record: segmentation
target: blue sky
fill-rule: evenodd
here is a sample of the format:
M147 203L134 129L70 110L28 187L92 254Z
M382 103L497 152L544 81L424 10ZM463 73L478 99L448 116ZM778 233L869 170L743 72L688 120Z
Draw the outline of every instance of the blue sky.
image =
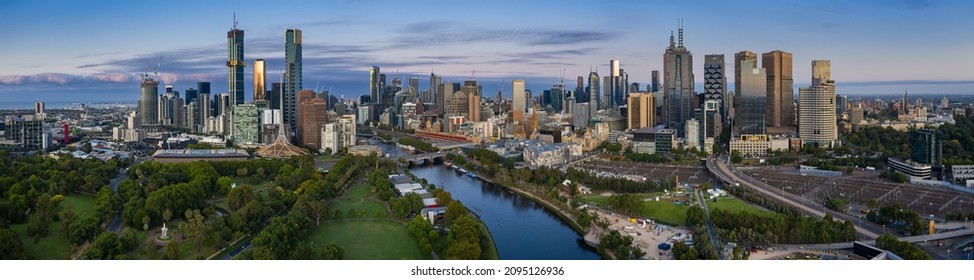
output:
M685 44L694 55L694 72L701 83L703 54L724 53L730 66L735 52L749 49L758 53L779 49L793 53L796 85L809 82L811 59L832 59L832 74L842 94L900 92L900 88L926 88L931 92L974 93L974 36L970 36L974 21L968 14L974 7L971 1L483 1L31 1L0 1L0 96L37 96L95 94L135 100L138 95L138 75L149 62L153 69L161 57L160 77L181 91L200 81L211 81L214 92L226 91L226 37L235 11L240 28L246 30L245 59L249 62L261 57L268 61L269 82L277 82L284 54L283 33L285 28L302 28L304 37L304 87L327 89L350 98L367 92L368 66L379 65L384 73L421 78L421 88L426 88L431 70L455 83L469 78L474 69L486 92L510 91L510 79L528 79L528 88L538 93L565 73L566 84L573 88L575 77L588 74L590 67L606 75L609 59L620 59L632 82L649 83L650 71L662 69L662 55L679 18L685 21ZM250 99L252 75L248 66L245 90ZM913 81L953 81L945 84Z

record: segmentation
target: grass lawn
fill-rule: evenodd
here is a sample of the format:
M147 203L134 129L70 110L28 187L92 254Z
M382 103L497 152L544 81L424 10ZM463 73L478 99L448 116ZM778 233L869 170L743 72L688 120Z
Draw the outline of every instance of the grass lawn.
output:
M354 209L359 215L365 214L365 217L371 218L376 216L376 213L380 213L384 217L388 217L390 214L385 204L371 197L371 186L363 184L359 184L350 189L345 195L329 202L328 207L330 211L341 211L341 218L348 218L347 214L350 209Z
M28 236L26 232L27 222L9 226L18 236L24 245L24 250L29 258L41 260L60 260L67 259L72 250L72 246L65 235L61 231L61 221L50 224L49 233L47 237L41 239L35 243L33 238ZM94 215L94 206L95 198L83 195L73 194L65 197L61 204L63 210L70 204L77 216L76 221Z
M730 196L723 197L719 197L716 202L708 199L707 202L708 207L712 209L720 209L722 210L736 213L737 212L743 211L768 217L772 217L776 215L775 212L766 210L752 205L738 198Z
M202 246L198 247L194 245L191 241L187 240L183 240L178 243L178 255L180 260L191 260L204 259L208 257L216 252L216 248L209 246ZM162 247L161 251L164 256L165 253L165 247Z
M668 224L681 226L685 225L687 205L679 205L675 204L668 198L661 197L659 201L643 201L643 208L640 214L645 218L656 220ZM582 200L591 203L602 206L607 206L610 196L592 195L580 197ZM643 199L649 199L664 195L662 193L647 193L643 194L634 194Z
M424 255L418 244L409 234L405 225L392 221L338 221L324 223L319 227L312 229L307 236L306 240L322 246L329 244L336 244L344 247L346 251L344 260L388 260L411 259L431 259L430 255Z

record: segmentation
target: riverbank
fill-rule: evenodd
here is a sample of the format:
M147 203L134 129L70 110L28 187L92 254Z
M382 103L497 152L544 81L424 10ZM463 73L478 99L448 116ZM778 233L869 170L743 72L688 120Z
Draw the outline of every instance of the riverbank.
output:
M615 258L606 251L600 250L596 247L591 245L585 238L591 233L587 231L569 214L562 209L543 199L542 199L527 191L498 182L490 178L480 171L481 167L477 164L474 165L478 168L477 169L468 171L475 174L477 179L503 188L514 192L523 197L525 197L541 205L546 209L553 213L562 221L569 225L575 232L581 236L584 244L599 253L599 254L603 259L612 260ZM523 184L527 184L529 183L517 182Z

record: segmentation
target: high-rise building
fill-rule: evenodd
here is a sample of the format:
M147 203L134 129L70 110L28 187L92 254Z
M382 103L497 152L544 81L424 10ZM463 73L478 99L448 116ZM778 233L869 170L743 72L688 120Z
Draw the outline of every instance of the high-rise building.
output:
M692 118L685 122L685 126L686 135L684 139L685 148L689 150L690 149L696 148L697 151L701 150L700 127L699 122L696 118Z
M369 93L370 99L372 103L377 103L380 99L381 84L380 83L380 66L371 66L369 70L370 75L369 80Z
M741 76L743 72L742 66L741 64L745 61L752 61L755 68L758 62L758 57L756 53L749 51L745 50L735 54L735 59L734 63L735 71L735 84L734 93L739 95L741 91Z
M846 112L846 111L848 107L848 96L844 95L837 95L836 98L836 114L837 118Z
M577 102L579 103L584 102L588 102L588 95L584 93L588 92L587 91L585 87L585 77L581 76L577 76L577 85L575 90L576 96L575 95L576 101Z
M246 65L244 58L244 31L237 28L235 19L233 27L227 34L228 42L228 58L227 62L228 72L228 91L233 105L243 104L245 99L244 94L244 68Z
M300 143L316 149L321 149L321 126L327 123L327 111L325 103L323 100L316 98L312 98L301 102L300 126L302 131L299 132Z
M419 94L419 80L418 78L410 77L408 81L409 85L408 86L408 93L412 95L416 95Z
M589 104L588 108L590 112L589 113L590 118L597 116L597 114L600 104L600 86L599 76L597 72L592 71L589 75L588 94L589 92Z
M766 121L769 126L778 127L794 127L793 101L794 90L792 59L792 54L784 51L776 50L771 52L762 54L762 64L766 71L767 75L767 98L766 102L767 112Z
M734 108L735 112L735 118L736 132L739 134L766 134L766 112L767 85L766 70L762 68L757 68L757 57L752 58L744 56L746 58L737 62L736 76L738 79L735 86L738 90Z
M527 107L527 99L525 89L525 84L524 80L512 80L512 117L514 121L518 122L523 121L524 113Z
M430 88L431 94L434 99L433 101L436 107L438 114L444 114L445 99L446 93L444 93L442 82L442 78L438 76L437 77L434 73L430 73Z
M799 135L803 145L811 145L815 147L821 147L832 148L837 138L837 132L835 108L835 83L830 76L830 60L812 60L813 71L812 84L807 88L799 89Z
M149 126L158 124L159 118L159 99L158 88L159 82L147 77L141 81L141 93L139 105L139 113L142 119L141 122L144 125Z
M285 59L284 88L282 110L284 123L290 126L291 131L296 130L297 124L297 108L300 103L296 102L297 92L303 88L302 79L302 32L298 29L287 29L285 32Z
M196 123L199 125L196 131L201 133L206 132L205 128L207 121L211 116L211 107L210 92L200 92L197 102L197 115L195 116L197 119Z
M265 64L263 59L257 59L254 61L253 74L253 99L255 103L259 100L267 100L266 96L266 71Z
M655 117L656 116L655 109L656 108L655 99L652 93L646 92L634 92L629 94L627 105L628 127L630 129L638 129L646 127L654 127L656 122Z
M554 110L555 113L559 113L563 111L565 104L565 96L566 96L564 84L560 83L554 83L550 91L550 102L551 106Z
M480 122L481 97L481 93L482 87L475 81L465 81L464 86L460 89L464 91L469 99L467 102L468 107L467 112L467 119L474 122Z
M692 55L688 49L683 45L683 28L681 23L679 30L679 40L677 44L671 32L670 45L666 50L663 57L664 67L664 94L667 101L667 123L669 128L677 130L679 136L685 135L685 121L691 118L693 114L695 94L694 91L694 78L692 70Z
M185 98L184 103L189 104L197 101L199 95L199 91L193 88L188 88L190 89L185 90Z
M650 92L655 93L659 92L660 85L659 72L658 70L652 70L651 73L651 87Z
M697 118L700 122L700 128L701 140L705 140L707 138L719 138L719 136L722 131L722 122L720 112L720 103L715 100L706 100L703 105ZM711 147L703 147L707 149Z
M45 103L43 102L36 102L35 105L35 119L42 120L44 120L46 117L45 107Z
M938 166L941 164L942 156L942 136L937 130L925 129L917 129L917 130L910 132L911 144L911 156L912 160L920 163Z
M232 111L233 117L233 139L235 143L242 143L251 144L258 143L259 139L259 130L258 109L256 105L252 104L241 104L234 106Z
M726 112L730 107L725 100L726 92L725 59L723 54L711 54L709 55L705 55L704 66L704 102L709 101L716 101L723 109L722 111ZM722 113L721 115L726 115L726 113Z

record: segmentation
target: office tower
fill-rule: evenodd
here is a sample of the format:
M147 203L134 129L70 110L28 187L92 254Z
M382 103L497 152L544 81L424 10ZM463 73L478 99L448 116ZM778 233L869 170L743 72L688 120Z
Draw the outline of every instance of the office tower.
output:
M410 77L409 79L408 92L412 95L417 95L419 92L418 87L419 89L419 80L418 78Z
M285 67L284 88L282 110L284 123L290 126L290 130L296 130L297 122L297 107L300 103L296 102L297 92L303 88L302 79L302 34L300 29L287 29L285 33Z
M621 105L619 101L622 89L620 88L622 85L622 78L621 76L622 72L620 68L620 64L619 60L615 59L610 61L610 77L609 90L607 93L609 105L608 105L610 109L618 108Z
M627 104L628 128L631 129L638 129L646 127L654 127L656 122L655 118L656 114L655 109L656 108L655 99L652 93L646 92L634 92L629 95Z
M196 118L198 118L197 125L199 123L198 132L205 132L205 125L207 121L211 116L211 103L210 94L207 92L200 92L197 102L197 112Z
M474 122L480 122L480 107L481 93L482 87L475 81L465 81L464 86L460 89L465 92L469 100L467 102L468 107L467 114L467 119Z
M244 68L246 65L244 58L244 31L237 28L235 19L233 27L227 34L228 42L228 58L227 62L228 72L228 91L233 105L243 104L245 99L244 94Z
M381 86L380 81L380 67L376 66L371 66L369 70L370 75L369 80L369 93L370 99L372 103L379 103Z
M324 124L321 128L321 143L320 152L328 154L334 154L340 151L340 133L339 126L336 122Z
M251 144L258 143L259 135L259 131L258 108L253 104L242 104L240 105L235 105L232 110L233 118L233 139L235 143L244 143Z
M43 120L46 119L45 104L44 102L36 102L35 105L35 119L39 120Z
M722 121L720 111L720 103L715 100L705 100L697 118L700 122L700 128L701 140L705 140L707 138L719 138L719 136L722 131ZM703 147L707 149L711 147Z
M942 135L937 130L925 129L917 129L917 130L910 132L911 156L912 160L920 163L938 166L941 164L942 154Z
M564 107L565 95L565 88L564 84L558 83L554 83L550 91L550 102L551 106L554 110L555 113L559 113L563 111Z
M794 84L792 74L792 54L784 51L776 50L771 52L762 54L762 64L766 71L767 75L767 122L767 126L780 127L794 127L793 121L794 119L793 108Z
M739 89L736 100L735 111L735 122L738 134L766 134L766 99L767 81L765 68L756 68L757 58L741 60L738 66L736 76L739 77L738 84L734 86Z
M813 71L812 84L807 88L799 89L799 135L803 145L811 145L815 147L823 147L832 148L837 138L837 131L835 109L835 84L830 75L830 60L812 60Z
M613 87L612 89L613 78L610 76L604 76L602 84L603 92L601 101L601 105L602 109L612 109L612 93Z
M296 102L298 105L296 115L299 121L296 123L296 138L299 139L299 143L304 143L302 139L304 139L302 135L306 130L305 128L306 124L300 121L304 119L305 112L301 111L306 107L300 105L307 101L315 98L315 93L311 90L303 90L298 92L296 98Z
M689 150L690 149L696 148L698 151L701 150L700 145L701 145L699 121L695 118L692 118L685 121L685 131L686 136L684 138L685 148Z
M197 101L199 95L199 91L193 88L188 88L190 89L185 90L185 100L184 100L186 104L189 104Z
M44 149L46 150L47 144L45 140L43 125L43 120L22 117L11 116L5 119L5 138L8 140L12 140L24 149L34 151Z
M575 97L576 93L573 91L568 91L563 103L561 113L572 115L573 113L575 102L576 104Z
M525 80L512 80L512 119L517 122L522 121L527 107L527 98L525 90Z
M585 77L581 76L577 76L577 80L576 81L577 83L575 91L576 95L575 98L577 103L585 102L589 102L588 99L587 89L585 86Z
M742 66L741 64L745 61L753 61L753 65L757 66L758 59L757 54L750 51L745 50L735 54L735 60L734 64L735 70L735 85L734 94L740 94L741 90L741 76L743 72Z
M256 102L259 100L267 100L266 95L266 70L265 66L264 59L258 59L254 61L253 72L253 101Z
M657 70L652 70L651 73L651 93L655 93L659 92L660 84L659 75L659 71Z
M300 143L316 149L321 149L321 126L327 122L327 112L324 101L313 97L300 103L301 113L299 117L301 118L299 126L301 130L298 135L299 135Z
M173 100L177 97L171 92L171 87L167 86L168 93L161 95L159 102L159 124L164 125L172 125L173 115Z
M664 67L664 94L668 104L666 112L667 118L667 127L677 130L679 136L684 136L685 125L685 121L691 118L693 113L695 96L694 89L694 77L692 71L692 55L688 49L683 45L683 28L681 22L679 30L679 40L677 44L671 32L670 45L666 50L663 57Z
M270 105L270 109L281 110L282 102L283 83L271 83L271 89L267 91L265 97L269 101Z
M725 98L726 92L725 60L723 54L712 54L708 55L705 55L704 68L704 102L712 100L717 102L723 108L721 112L727 112L730 108L728 100L730 100ZM726 115L726 113L721 113L721 115Z
M445 100L445 95L441 81L441 77L437 76L433 73L430 73L430 86L431 96L434 98L433 102L437 109L437 114L443 114L444 110Z
M141 84L141 93L139 105L139 113L141 116L141 123L144 125L149 126L158 124L159 116L159 99L158 88L159 82L147 77L143 77Z
M838 118L847 111L848 105L848 96L844 95L837 95L836 98L836 114L837 118Z
M589 114L591 111L589 108L590 102L582 102L580 103L575 103L575 105L572 114L572 124L575 129L583 128L587 126L589 122L590 118Z
M588 108L590 112L589 113L589 118L596 117L600 104L600 86L599 76L597 72L592 71L589 75L588 93L589 95L589 104Z

